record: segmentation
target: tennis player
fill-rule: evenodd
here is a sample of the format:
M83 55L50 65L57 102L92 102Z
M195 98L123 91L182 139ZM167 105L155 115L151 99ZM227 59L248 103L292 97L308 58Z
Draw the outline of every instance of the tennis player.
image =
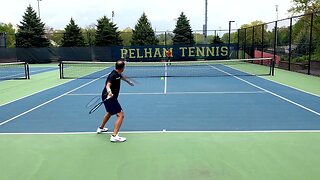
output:
M169 48L167 51L166 49L166 55L168 64L171 65L171 62L170 64L172 56L172 52Z
M113 142L122 142L126 141L126 137L120 137L118 134L122 123L124 118L124 113L118 101L118 97L120 90L121 79L122 80L123 80L127 83L132 86L134 86L134 83L132 82L124 76L122 76L122 72L124 71L125 67L125 62L121 60L118 60L115 65L115 69L109 74L106 80L105 86L103 89L102 94L102 98L104 101L105 99L104 104L106 111L106 113L100 126L98 127L97 132L99 135L101 132L105 132L109 130L108 129L104 127L112 115L116 115L117 119L114 126L114 130L112 136L111 134L110 141Z

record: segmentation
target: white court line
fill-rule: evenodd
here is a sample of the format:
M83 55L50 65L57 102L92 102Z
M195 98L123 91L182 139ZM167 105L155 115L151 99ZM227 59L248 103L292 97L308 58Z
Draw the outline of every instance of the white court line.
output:
M159 130L161 131L122 131L119 133L124 134L151 134L156 133L160 134L171 133L320 133L320 130L259 130L247 131L249 130L241 131L231 131L233 130L227 131L219 131L221 130L213 131L167 131L169 130L165 131ZM0 137L2 135L73 135L92 134L97 134L95 131L93 132L67 132L47 133L0 133ZM102 134L110 134L114 132L112 132L106 132Z
M0 104L0 108L2 106L4 106L11 103L22 99L33 95L47 90L51 89L64 84L69 82L71 81L67 81L65 82L64 82L60 84L58 84L54 86L48 88L38 91L35 92L31 94L29 94L20 98L16 99L12 101L6 102L8 103Z
M168 71L167 73L168 69L167 71L167 66L165 63L165 68L164 81L164 94L168 93L167 92L167 79Z
M208 65L211 67L217 70L233 77L254 87L255 87L270 94L286 101L297 106L302 108L319 116L320 116L320 113L304 106L300 104L286 98L275 93L265 89L259 86L252 83L241 78L229 73L218 68L211 65Z
M14 120L15 119L28 113L45 105L66 95L77 90L94 82L102 78L103 76L102 77L95 79L78 87L67 92L54 98L39 105L24 112L5 121L0 123L0 126Z
M309 92L303 90L292 86L281 83L270 79L264 78L262 78L278 84L281 85L294 89L302 92L305 93L318 97L320 97L320 95L319 95Z
M243 91L225 92L225 91L207 92L203 91L205 92L167 92L166 94L178 95L191 94L252 94L267 93L264 91ZM162 92L149 92L151 93L145 92L147 93L120 93L120 95L164 95L164 93ZM102 94L89 93L85 93L81 94L77 93L74 94L70 93L71 94L67 94L67 96L97 96Z

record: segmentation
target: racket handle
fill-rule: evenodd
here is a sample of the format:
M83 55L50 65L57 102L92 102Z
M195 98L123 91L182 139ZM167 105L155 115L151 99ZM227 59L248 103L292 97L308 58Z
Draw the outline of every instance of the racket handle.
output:
M109 94L106 99L107 100L113 97L112 95L110 96Z

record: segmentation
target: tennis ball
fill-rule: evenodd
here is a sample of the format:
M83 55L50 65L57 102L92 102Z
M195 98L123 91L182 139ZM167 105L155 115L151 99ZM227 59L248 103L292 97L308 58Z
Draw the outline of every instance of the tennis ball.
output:
M159 79L164 80L164 77L162 77Z

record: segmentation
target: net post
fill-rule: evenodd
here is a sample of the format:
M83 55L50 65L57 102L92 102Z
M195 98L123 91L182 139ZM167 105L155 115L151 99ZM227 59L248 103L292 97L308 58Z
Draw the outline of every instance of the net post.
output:
M24 66L25 68L25 75L26 79L30 79L29 65L26 61Z
M61 60L59 63L60 77L60 79L63 79L63 64Z
M278 27L278 21L275 21L275 28L274 41L274 45L273 49L274 47L273 57L273 61L277 60L276 59L277 49L277 42L278 44L277 39L278 33L277 35L278 31L277 29Z

